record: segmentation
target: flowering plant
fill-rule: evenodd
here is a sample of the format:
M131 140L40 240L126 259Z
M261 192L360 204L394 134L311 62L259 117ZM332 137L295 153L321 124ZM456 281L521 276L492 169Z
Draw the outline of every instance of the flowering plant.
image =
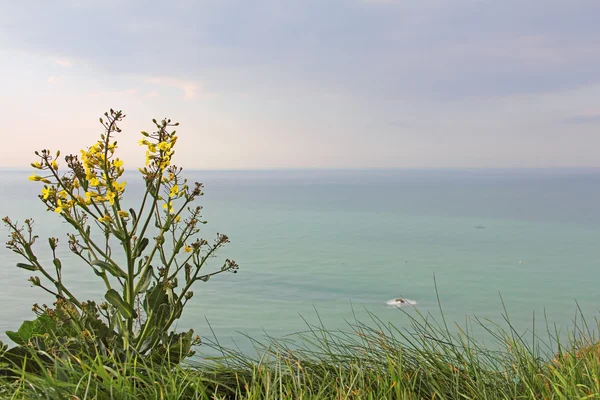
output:
M158 122L153 120L157 130L151 133L144 132L140 145L146 147L146 165L139 170L147 186L138 209L123 209L125 189L123 161L115 155L118 146L115 137L121 130L118 125L125 116L121 111L109 110L100 121L105 130L98 141L79 155L69 155L64 158L66 167L59 165L60 152L52 153L48 150L37 151L38 160L30 165L38 171L28 178L44 184L39 197L48 209L56 213L74 229L68 236L68 247L77 258L99 277L106 289L104 301L99 304L77 298L62 280L63 263L57 256L58 238L48 238L52 257L51 266L43 262L33 252L38 236L33 234L33 220L27 219L22 226L7 218L2 219L11 232L6 246L27 260L17 266L35 273L29 281L55 297L54 307L33 305L38 318L34 321L26 321L18 332L7 332L8 336L19 345L34 345L47 353L56 347L57 338L82 347L91 342L95 351L117 353L126 358L131 354L147 356L157 360L167 358L172 362L178 362L191 353L191 346L200 342L192 330L178 334L170 329L180 317L185 306L192 297L194 284L224 272L237 272L238 264L228 259L216 270L204 272L205 263L229 240L226 235L218 234L213 243L197 237L202 220L200 206L191 207L202 193L203 184L197 183L190 187L187 180L181 177L182 168L171 164L177 139L174 123L167 119Z

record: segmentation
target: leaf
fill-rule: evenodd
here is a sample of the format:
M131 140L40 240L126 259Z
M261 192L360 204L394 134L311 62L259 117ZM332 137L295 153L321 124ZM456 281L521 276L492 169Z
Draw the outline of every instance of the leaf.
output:
M126 273L118 267L114 265L112 265L104 261L99 260L95 260L91 262L91 265L100 267L101 268L107 271L112 275L116 277L125 278L126 278Z
M132 223L135 225L137 221L137 216L134 209L130 207L129 212L132 217Z
M35 336L50 333L56 330L56 322L48 316L42 315L32 321L24 321L17 332L11 331L7 331L6 334L15 344L23 345L30 341Z
M105 295L106 300L117 309L122 316L128 319L137 317L137 314L131 305L124 301L120 294L114 289L109 289Z
M166 231L169 230L170 227L172 222L172 218L170 213L169 213L166 218L165 223L163 228L165 232Z
M153 273L153 268L150 264L144 271L137 284L135 289L135 293L138 294L146 291L152 281Z
M29 271L37 271L40 269L36 266L22 263L18 263L15 265L19 268L25 269Z
M135 257L140 257L142 253L145 249L147 246L149 242L148 238L142 238L138 244L137 243L136 253Z

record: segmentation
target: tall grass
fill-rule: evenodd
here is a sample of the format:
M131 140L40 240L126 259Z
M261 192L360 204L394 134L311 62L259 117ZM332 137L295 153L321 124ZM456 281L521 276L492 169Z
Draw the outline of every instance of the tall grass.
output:
M21 368L0 379L0 397L20 399L349 399L569 399L600 398L600 348L595 336L598 331L598 320L590 327L579 309L573 327L563 338L559 330L547 324L543 335L532 330L525 335L516 331L505 316L506 328L476 318L465 328L449 327L443 317L441 321L419 313L407 313L410 323L409 329L399 329L382 321L373 315L368 323L353 321L343 330L329 330L320 322L316 325L307 324L307 330L296 334L289 340L248 338L253 344L255 355L219 345L216 339L204 344L221 353L220 357L204 358L168 369L138 362L124 364L112 359L74 354L54 362L52 368L42 368L42 372L32 373ZM485 330L489 345L483 345L480 336L472 334L474 327Z

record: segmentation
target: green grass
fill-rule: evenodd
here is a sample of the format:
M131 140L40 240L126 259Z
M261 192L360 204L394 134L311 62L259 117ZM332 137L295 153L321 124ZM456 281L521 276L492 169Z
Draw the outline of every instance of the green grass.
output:
M220 352L223 356L202 359L171 368L145 364L139 361L126 365L115 360L74 355L55 361L52 368L45 368L37 374L15 369L12 377L0 378L0 397L19 399L589 399L600 398L600 345L595 338L598 322L591 328L579 313L574 328L563 338L548 326L544 333L528 332L526 336L517 334L506 317L506 330L488 321L473 320L475 327L486 332L487 347L473 337L473 326L449 328L442 317L440 324L429 315L407 314L411 322L410 329L400 330L374 317L368 323L354 322L345 330L329 331L322 325L314 326L307 324L307 331L294 335L293 341L268 338L261 342L251 338L256 356L220 346L216 341L204 344Z

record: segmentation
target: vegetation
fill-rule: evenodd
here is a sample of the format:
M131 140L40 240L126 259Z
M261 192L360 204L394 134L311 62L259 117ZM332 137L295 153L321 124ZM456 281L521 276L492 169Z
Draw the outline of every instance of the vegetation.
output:
M479 329L484 329L492 343L485 345L473 336L473 326L450 330L442 316L441 323L415 310L406 314L412 324L404 331L373 317L369 324L356 321L342 331L329 331L322 325L307 325L307 330L284 340L247 338L253 342L256 356L219 346L217 339L203 344L221 352L221 357L188 358L199 341L192 331L177 333L172 328L193 295L192 286L218 273L238 271L236 262L227 259L216 271L204 272L205 265L229 239L219 234L213 244L197 237L201 223L200 207L190 206L202 192L200 183L191 188L171 161L177 139L171 120L155 121L156 132L144 134L140 144L146 147L147 166L139 170L147 186L139 208L124 210L123 162L114 156L118 144L114 139L124 114L111 110L101 122L106 130L98 142L77 156L65 156L66 169L59 166L58 155L46 150L36 153L39 159L31 165L39 172L29 179L43 183L40 200L74 229L68 236L69 250L96 275L106 291L103 303L76 298L62 280L63 262L57 257L58 238L49 238L50 262L46 263L33 252L38 238L33 232L33 221L25 220L23 226L5 217L4 221L11 232L7 246L26 260L16 266L34 273L29 282L55 297L53 307L34 305L37 319L24 322L16 332L6 332L16 347L0 347L0 397L20 399L421 399L565 399L600 398L600 352L595 336L599 326L589 327L580 312L574 328L565 338L548 326L543 336L533 330L526 338L514 331L507 316L506 330L485 320L472 322Z
M47 266L33 251L38 238L33 232L33 221L28 219L21 226L7 218L2 219L11 232L7 247L24 258L26 262L16 266L35 273L28 281L56 298L53 307L34 305L37 318L33 321L25 321L18 331L6 333L19 347L9 350L6 356L12 360L23 359L29 352L49 363L54 359L68 357L70 352L82 352L90 356L107 356L114 363L141 359L175 365L191 354L191 347L200 341L191 331L179 333L170 330L192 297L194 284L226 271L237 272L238 265L227 258L219 270L204 272L205 265L228 240L227 235L219 234L213 244L197 237L202 220L200 206L192 207L193 202L202 194L202 184L196 183L192 188L181 175L182 169L171 164L177 139L174 123L167 119L160 122L153 121L157 129L151 133L142 132L141 146L146 147L146 167L139 169L146 186L139 208L124 210L125 187L123 161L114 155L118 146L114 136L122 131L118 126L124 117L121 111L110 110L99 120L105 131L96 143L79 155L69 155L64 158L66 168L59 165L60 151L53 154L47 149L35 153L39 159L30 165L38 171L28 179L44 183L39 197L48 210L53 211L72 227L73 233L68 234L68 246L71 252L98 277L98 283L106 288L105 301L100 304L88 299L78 299L62 280L63 263L57 256L58 238L48 238L52 261Z
M54 359L50 367L37 358L29 360L33 365L47 365L35 372L12 367L13 377L0 379L0 397L60 399L288 399L592 399L600 397L600 369L598 344L588 333L585 321L570 333L564 345L556 334L548 330L546 340L533 334L528 342L510 328L503 330L486 322L480 322L495 342L493 349L483 346L466 330L452 336L444 325L435 323L430 316L415 315L410 330L401 331L374 318L370 324L354 323L344 331L328 331L322 326L308 326L307 332L296 334L294 342L269 339L264 344L254 341L257 355L253 357L230 349L221 348L214 342L205 343L223 352L221 358L188 360L181 365L158 364L142 359L123 361L98 354L94 356L71 353L66 357Z

